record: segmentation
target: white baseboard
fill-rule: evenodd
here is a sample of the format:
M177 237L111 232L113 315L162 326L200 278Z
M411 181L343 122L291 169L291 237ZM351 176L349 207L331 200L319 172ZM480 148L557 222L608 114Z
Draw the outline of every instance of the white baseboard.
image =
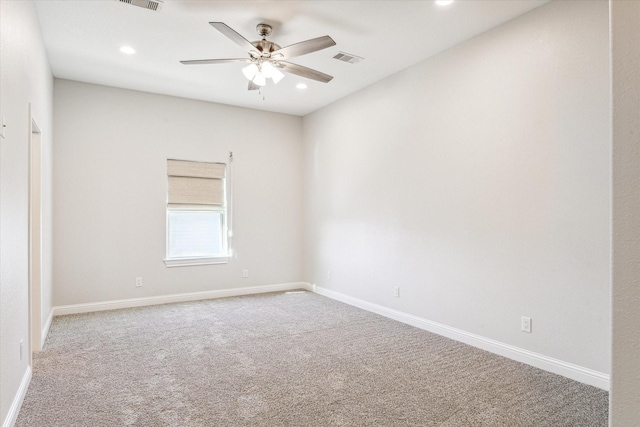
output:
M28 388L31 378L32 374L32 370L30 366L27 366L27 369L24 375L19 388L14 398L10 408L6 417L2 425L4 427L13 427L17 419L20 409Z
M507 344L429 320L372 303L305 282L303 288L319 294L380 315L453 339L496 354L590 385L609 391L609 375L603 373Z
M298 282L258 286L228 289L199 292L176 294L160 296L137 298L99 302L58 306L54 307L52 311L54 316L120 309L180 302L194 301L246 295L263 293L284 291L303 288L306 284Z
M41 334L41 338L40 349L44 348L44 347L54 315L54 311L53 308L50 312L45 324L42 329Z

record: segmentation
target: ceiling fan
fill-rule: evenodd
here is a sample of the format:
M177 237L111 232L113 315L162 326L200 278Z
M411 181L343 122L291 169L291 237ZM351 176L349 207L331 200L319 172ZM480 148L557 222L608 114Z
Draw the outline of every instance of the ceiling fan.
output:
M248 58L209 59L179 61L185 65L195 65L229 63L251 63L243 69L243 73L249 81L248 90L256 90L265 85L267 79L271 78L275 84L280 81L284 76L282 72L293 74L320 82L327 83L332 80L333 76L296 64L287 61L288 59L300 56L327 48L336 45L335 41L329 36L323 36L282 47L266 39L272 33L272 28L269 24L260 23L255 27L262 40L250 42L234 30L222 22L210 22L209 24L235 43L246 50L250 54Z

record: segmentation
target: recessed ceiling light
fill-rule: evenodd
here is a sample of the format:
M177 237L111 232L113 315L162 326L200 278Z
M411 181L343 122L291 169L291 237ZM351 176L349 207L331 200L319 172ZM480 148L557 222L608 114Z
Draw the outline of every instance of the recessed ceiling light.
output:
M308 86L304 83L298 83L296 86L296 88L301 89L306 89L307 87Z
M446 6L451 4L455 0L436 0L436 4L442 6Z
M119 49L122 53L131 55L136 53L135 49L131 48L133 47L125 46L123 46Z

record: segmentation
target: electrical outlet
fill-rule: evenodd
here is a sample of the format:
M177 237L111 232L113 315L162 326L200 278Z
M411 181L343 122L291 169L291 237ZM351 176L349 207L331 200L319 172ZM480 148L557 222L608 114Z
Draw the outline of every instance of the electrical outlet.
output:
M248 278L249 276L249 270L247 269L243 269L242 272L242 277L244 278Z
M394 297L399 298L400 294L400 290L399 286L395 286L394 289Z
M137 287L141 287L143 286L142 277L136 277L135 286Z
M24 359L23 358L23 340L20 340L20 350L19 352L20 356L20 360Z
M316 284L314 284L316 283L312 284L312 290L315 294L316 290Z
M521 318L521 331L528 333L530 333L532 332L531 325L532 323L531 318L523 316Z

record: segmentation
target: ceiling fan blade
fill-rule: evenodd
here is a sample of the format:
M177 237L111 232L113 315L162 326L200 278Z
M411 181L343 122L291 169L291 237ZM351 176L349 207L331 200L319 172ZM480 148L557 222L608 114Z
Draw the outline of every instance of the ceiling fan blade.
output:
M304 41L287 46L286 46L271 53L272 57L279 55L284 59L300 56L336 45L336 43L329 35L320 37Z
M249 81L248 84L248 90L250 91L255 90L259 90L260 86L259 86L252 82L254 81Z
M209 59L195 60L191 60L179 61L184 65L197 65L210 64L229 63L248 62L252 61L248 58L231 58L227 59Z
M284 61L279 61L278 64L281 70L285 72L293 74L320 82L327 83L333 79L334 77L316 70L312 69L296 64Z
M241 35L231 28L225 24L221 22L209 22L209 24L215 28L228 38L237 44L241 47L249 52L253 51L257 51L256 47L250 42Z

